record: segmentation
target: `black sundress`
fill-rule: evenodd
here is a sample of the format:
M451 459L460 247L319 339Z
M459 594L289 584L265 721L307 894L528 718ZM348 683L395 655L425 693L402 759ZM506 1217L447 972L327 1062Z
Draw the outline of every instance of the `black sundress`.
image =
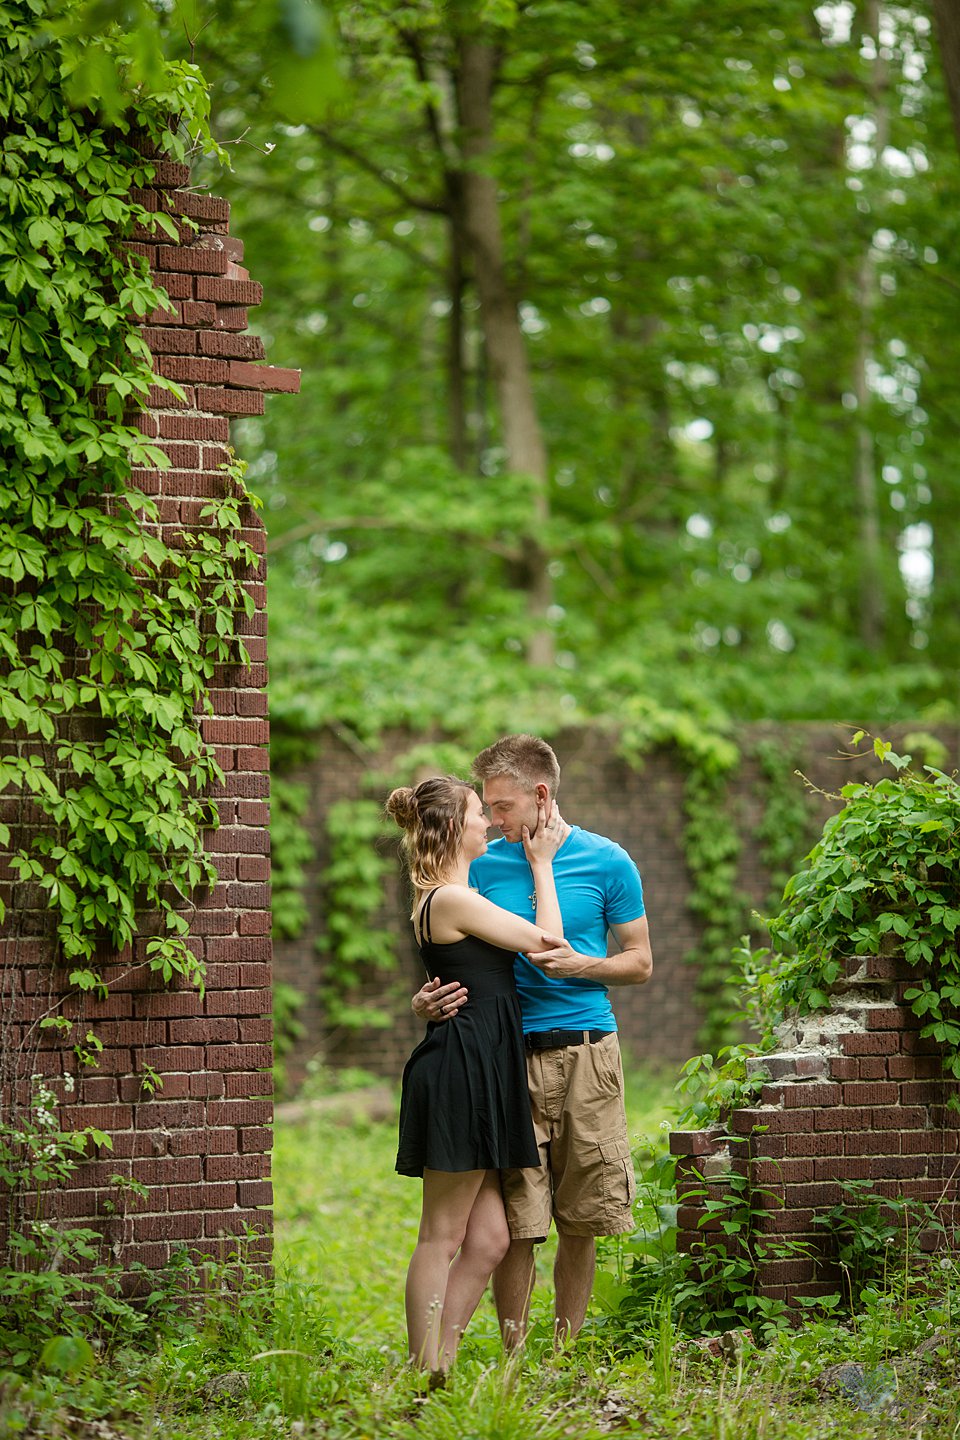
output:
M420 952L429 976L438 975L442 984L457 980L469 990L469 998L456 1016L444 1022L429 1022L425 1037L412 1053L403 1072L396 1170L403 1175L422 1176L424 1168L449 1172L538 1166L540 1162L531 1116L519 1004L514 977L515 954L473 936L442 945L431 942L430 909L436 890L429 893L421 912Z

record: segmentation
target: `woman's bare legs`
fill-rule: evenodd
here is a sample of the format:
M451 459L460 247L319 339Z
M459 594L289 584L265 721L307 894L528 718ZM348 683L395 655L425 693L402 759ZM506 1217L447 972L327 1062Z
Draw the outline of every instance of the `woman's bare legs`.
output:
M441 1326L451 1264L464 1242L472 1209L488 1172L481 1170L454 1173L425 1169L423 1177L422 1211L417 1244L408 1268L405 1295L409 1355L416 1365L430 1371L440 1370Z
M509 1245L509 1233L503 1204L498 1171L487 1171L470 1213L466 1232L458 1254L450 1267L442 1315L439 1354L440 1368L447 1370L452 1363L464 1331L476 1309L493 1272L502 1259Z

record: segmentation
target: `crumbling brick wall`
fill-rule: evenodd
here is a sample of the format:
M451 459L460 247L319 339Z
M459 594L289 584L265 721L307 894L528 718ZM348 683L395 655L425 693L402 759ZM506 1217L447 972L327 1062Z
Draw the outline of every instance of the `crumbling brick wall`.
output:
M33 1073L47 1077L58 1096L64 1129L100 1128L110 1134L114 1147L76 1170L67 1189L47 1198L48 1218L93 1224L127 1272L136 1263L157 1269L183 1243L210 1253L249 1227L260 1234L251 1251L269 1255L272 1030L266 657L265 534L259 517L249 508L242 536L261 558L245 582L256 608L240 630L251 664L218 667L211 696L214 712L201 720L203 738L214 745L225 779L214 795L221 825L206 836L219 881L189 907L191 949L206 963L206 995L189 988L165 989L144 963L146 936L120 954L99 953L98 964L110 990L105 1001L69 994L68 972L54 968L55 951L41 912L31 912L22 888L12 890L2 946L2 1077L8 1101ZM229 233L226 201L190 190L188 168L161 160L153 184L133 197L151 211L164 210L179 220L180 243L159 243L149 231L135 237L130 247L145 256L171 303L148 317L144 330L159 373L180 382L183 399L155 387L138 425L169 456L170 469L136 471L135 484L157 501L164 531L203 526L202 506L227 493L229 416L263 413L265 391L296 391L299 373L260 365L264 352L260 338L245 333L248 307L259 302L262 291L241 266L243 244ZM95 1069L80 1068L69 1044L37 1024L66 995L62 1013L89 1021L104 1047ZM116 1175L147 1187L143 1199L109 1182ZM148 1066L163 1083L152 1095L141 1083ZM17 825L19 801L2 802L5 820Z
M828 1234L814 1224L814 1216L844 1201L843 1181L864 1181L880 1197L924 1201L948 1230L960 1220L960 1113L948 1107L960 1086L943 1068L941 1046L919 1034L922 1023L902 998L917 972L895 956L850 958L829 1009L781 1028L782 1050L749 1063L767 1079L757 1104L732 1110L723 1123L706 1130L673 1133L670 1150L677 1157L678 1249L696 1255L704 1244L735 1248L740 1240L723 1234L720 1216L708 1212L707 1201L731 1195L730 1173L747 1182L754 1254L785 1245L786 1252L760 1260L757 1294L786 1302L839 1290L841 1281ZM919 1238L924 1245L935 1246L938 1234L933 1228Z

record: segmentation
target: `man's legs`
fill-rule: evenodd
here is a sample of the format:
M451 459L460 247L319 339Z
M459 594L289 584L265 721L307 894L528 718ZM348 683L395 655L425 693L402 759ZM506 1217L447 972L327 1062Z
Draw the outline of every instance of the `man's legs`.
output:
M592 1236L571 1235L560 1233L558 1239L558 1246L554 1269L555 1297L555 1338L558 1344L577 1335L584 1321L594 1281L596 1252L596 1239Z
M554 1269L556 1342L577 1336L584 1322L595 1275L597 1235L625 1233L632 1229L633 1173L623 1099L622 1069L615 1032L596 1042L535 1053L536 1071L528 1065L528 1079L535 1116L548 1131L541 1145L549 1177L550 1211L558 1232L558 1248ZM509 1223L516 1223L507 1190ZM520 1220L522 1226L534 1225L534 1219Z
M534 1279L533 1239L511 1240L509 1249L493 1274L493 1292L504 1345L507 1350L520 1346L526 1338L530 1303Z
M583 1325L594 1280L596 1252L595 1237L561 1234L558 1238L558 1246L554 1269L555 1297L555 1331L557 1342L575 1337ZM525 1341L534 1279L533 1240L513 1240L507 1253L494 1273L493 1291L504 1344L507 1349L515 1348Z
M560 1240L554 1269L557 1341L577 1335L583 1325L594 1279L597 1235L625 1233L632 1229L633 1176L623 1099L622 1071L616 1034L591 1044L538 1051L528 1054L528 1082L534 1126L541 1158L541 1166L501 1173L508 1221L513 1232L544 1239L553 1216ZM494 1275L493 1291L505 1344L509 1349L524 1342L534 1277L533 1239L512 1238L510 1248Z

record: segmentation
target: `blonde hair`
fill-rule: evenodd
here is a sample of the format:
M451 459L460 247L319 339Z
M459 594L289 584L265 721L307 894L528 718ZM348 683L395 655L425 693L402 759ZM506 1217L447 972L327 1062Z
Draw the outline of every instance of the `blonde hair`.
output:
M391 793L386 802L386 812L404 831L401 843L413 885L419 891L440 883L456 862L462 843L467 797L474 790L469 783L452 776L436 776L424 781L414 788L400 787Z
M539 784L547 784L551 798L556 796L560 780L560 766L552 747L540 737L528 734L516 734L503 737L477 755L472 767L474 776L481 782L504 776L509 777L524 789L531 791Z

